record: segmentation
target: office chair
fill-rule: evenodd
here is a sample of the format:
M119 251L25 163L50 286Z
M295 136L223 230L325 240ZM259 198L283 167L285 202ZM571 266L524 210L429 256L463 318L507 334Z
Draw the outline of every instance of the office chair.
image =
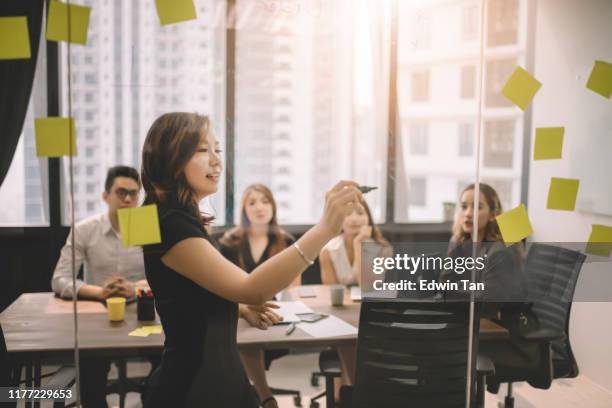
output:
M531 247L525 263L525 278L528 284L528 297L529 303L525 304L525 313L504 318L500 323L510 331L510 339L481 344L481 353L489 357L495 365L496 374L489 379L488 391L497 393L501 383L508 383L508 391L503 405L507 408L514 407L512 383L525 381L535 388L549 389L554 378L575 378L578 374L578 367L571 346L569 336L569 326L572 301L576 285L582 265L586 257L581 253L556 246L534 243Z
M421 407L465 407L469 341L469 303L464 301L449 302L439 301L418 301L405 299L385 300L372 300L362 302L357 347L356 382L352 389L343 386L341 407L350 406L354 408L377 407L393 408L410 406ZM472 377L470 406L475 407L481 397L475 395L477 390L482 395L483 389L476 390L476 359L481 306L475 304ZM483 378L478 383L485 383Z
M301 407L301 393L299 390L270 387L273 395L289 395L293 396L294 405L297 407ZM267 350L264 354L264 362L265 370L268 371L273 361L286 355L289 354L288 350Z
M325 390L322 392L311 398L310 408L318 408L319 404L318 400L325 397L327 407L333 407L335 403L334 388L334 379L341 377L341 369L339 357L335 349L327 349L319 353L319 372L312 373L311 381L311 385L318 386L318 377L324 377L325 381Z

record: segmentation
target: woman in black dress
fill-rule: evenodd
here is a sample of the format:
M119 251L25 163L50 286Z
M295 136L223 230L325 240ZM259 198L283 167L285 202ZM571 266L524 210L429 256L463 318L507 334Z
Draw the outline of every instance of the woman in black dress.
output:
M244 192L241 200L239 225L232 229L228 230L220 240L220 250L225 257L245 271L249 273L272 256L280 252L294 243L294 238L279 226L277 220L277 208L275 199L269 188L262 184L254 184L247 187ZM272 350L250 349L240 352L240 356L245 369L259 397L262 408L278 408L278 405L267 382L265 371L273 359L288 354L288 350ZM251 325L265 329L279 320L277 315L271 311L262 314L248 306L241 304L239 308L239 315L247 320ZM298 276L292 285L299 285L302 277Z
M222 256L211 243L204 227L212 219L201 214L198 205L201 200L217 191L222 168L219 147L207 117L191 113L169 113L158 118L149 130L143 147L142 176L146 204L157 204L162 243L144 246L146 276L155 296L156 306L166 337L162 361L150 378L145 407L206 407L249 408L257 406L257 401L241 364L236 342L238 303L261 305L296 279L317 255L328 240L338 234L344 218L362 198L355 182L341 181L327 193L321 221L303 235L297 242L257 267L249 275Z

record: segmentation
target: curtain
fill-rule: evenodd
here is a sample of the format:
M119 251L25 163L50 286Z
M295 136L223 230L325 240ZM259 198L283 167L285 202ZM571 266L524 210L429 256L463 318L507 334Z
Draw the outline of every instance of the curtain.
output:
M23 128L33 84L41 32L44 0L1 0L0 5L0 17L19 16L27 16L31 51L31 58L18 60L0 60L0 187L8 172Z

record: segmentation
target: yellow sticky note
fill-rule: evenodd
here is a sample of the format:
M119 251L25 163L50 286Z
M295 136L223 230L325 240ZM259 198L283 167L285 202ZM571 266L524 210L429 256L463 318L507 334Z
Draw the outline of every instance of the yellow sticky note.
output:
M163 332L162 327L161 325L151 325L147 326L143 326L141 329L151 334L160 334Z
M595 61L595 63L587 83L587 88L609 99L612 94L612 64L604 61Z
M129 336L146 337L150 335L151 333L146 330L142 330L145 328L141 327L134 330L128 334Z
M504 86L502 90L502 94L524 111L528 106L537 92L541 88L541 83L532 76L525 70L521 66L517 67Z
M196 9L192 0L156 0L156 6L161 26L190 20L197 19Z
M36 148L37 156L42 157L58 157L71 155L76 156L76 130L73 118L61 117L48 117L46 118L39 118L35 119L35 126ZM72 145L72 151L70 148Z
M520 204L519 206L496 217L496 219L506 246L510 246L531 235L533 232L524 204Z
M547 204L547 208L557 210L574 211L576 202L577 195L580 183L578 179L573 179L557 178L553 177L551 179L548 196Z
M139 207L119 209L118 214L120 233L122 241L125 246L134 246L161 243L157 206L154 204Z
M612 252L612 226L607 226L603 225L593 224L592 229L587 245L585 252L590 254L609 257Z
M534 150L534 160L541 160L562 159L562 151L564 136L564 127L550 127L548 128L537 128L536 132Z
M28 26L27 21L27 17L23 16L17 17L0 17L0 60L17 59L27 59L31 58L31 52Z
M46 36L47 40L56 41L63 41L85 45L87 41L87 37L91 8L89 7L63 3L55 0L51 0L48 15Z

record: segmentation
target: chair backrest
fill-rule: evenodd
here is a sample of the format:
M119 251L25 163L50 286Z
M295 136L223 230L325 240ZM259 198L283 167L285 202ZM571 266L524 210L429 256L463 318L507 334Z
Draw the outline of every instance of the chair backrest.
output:
M571 347L569 335L569 325L572 300L581 268L586 256L579 252L568 249L546 244L534 243L529 250L525 265L525 273L528 284L528 299L532 304L531 310L537 318L540 327L566 333L565 339L552 342L554 378L565 377L574 377L578 375L578 368Z
M400 299L394 300L364 300L361 306L357 351L356 380L352 399L354 408L395 407L465 407L469 338L469 302L437 302ZM478 333L480 307L476 306L474 330ZM478 335L474 337L476 352ZM475 363L474 368L472 379L475 379Z

